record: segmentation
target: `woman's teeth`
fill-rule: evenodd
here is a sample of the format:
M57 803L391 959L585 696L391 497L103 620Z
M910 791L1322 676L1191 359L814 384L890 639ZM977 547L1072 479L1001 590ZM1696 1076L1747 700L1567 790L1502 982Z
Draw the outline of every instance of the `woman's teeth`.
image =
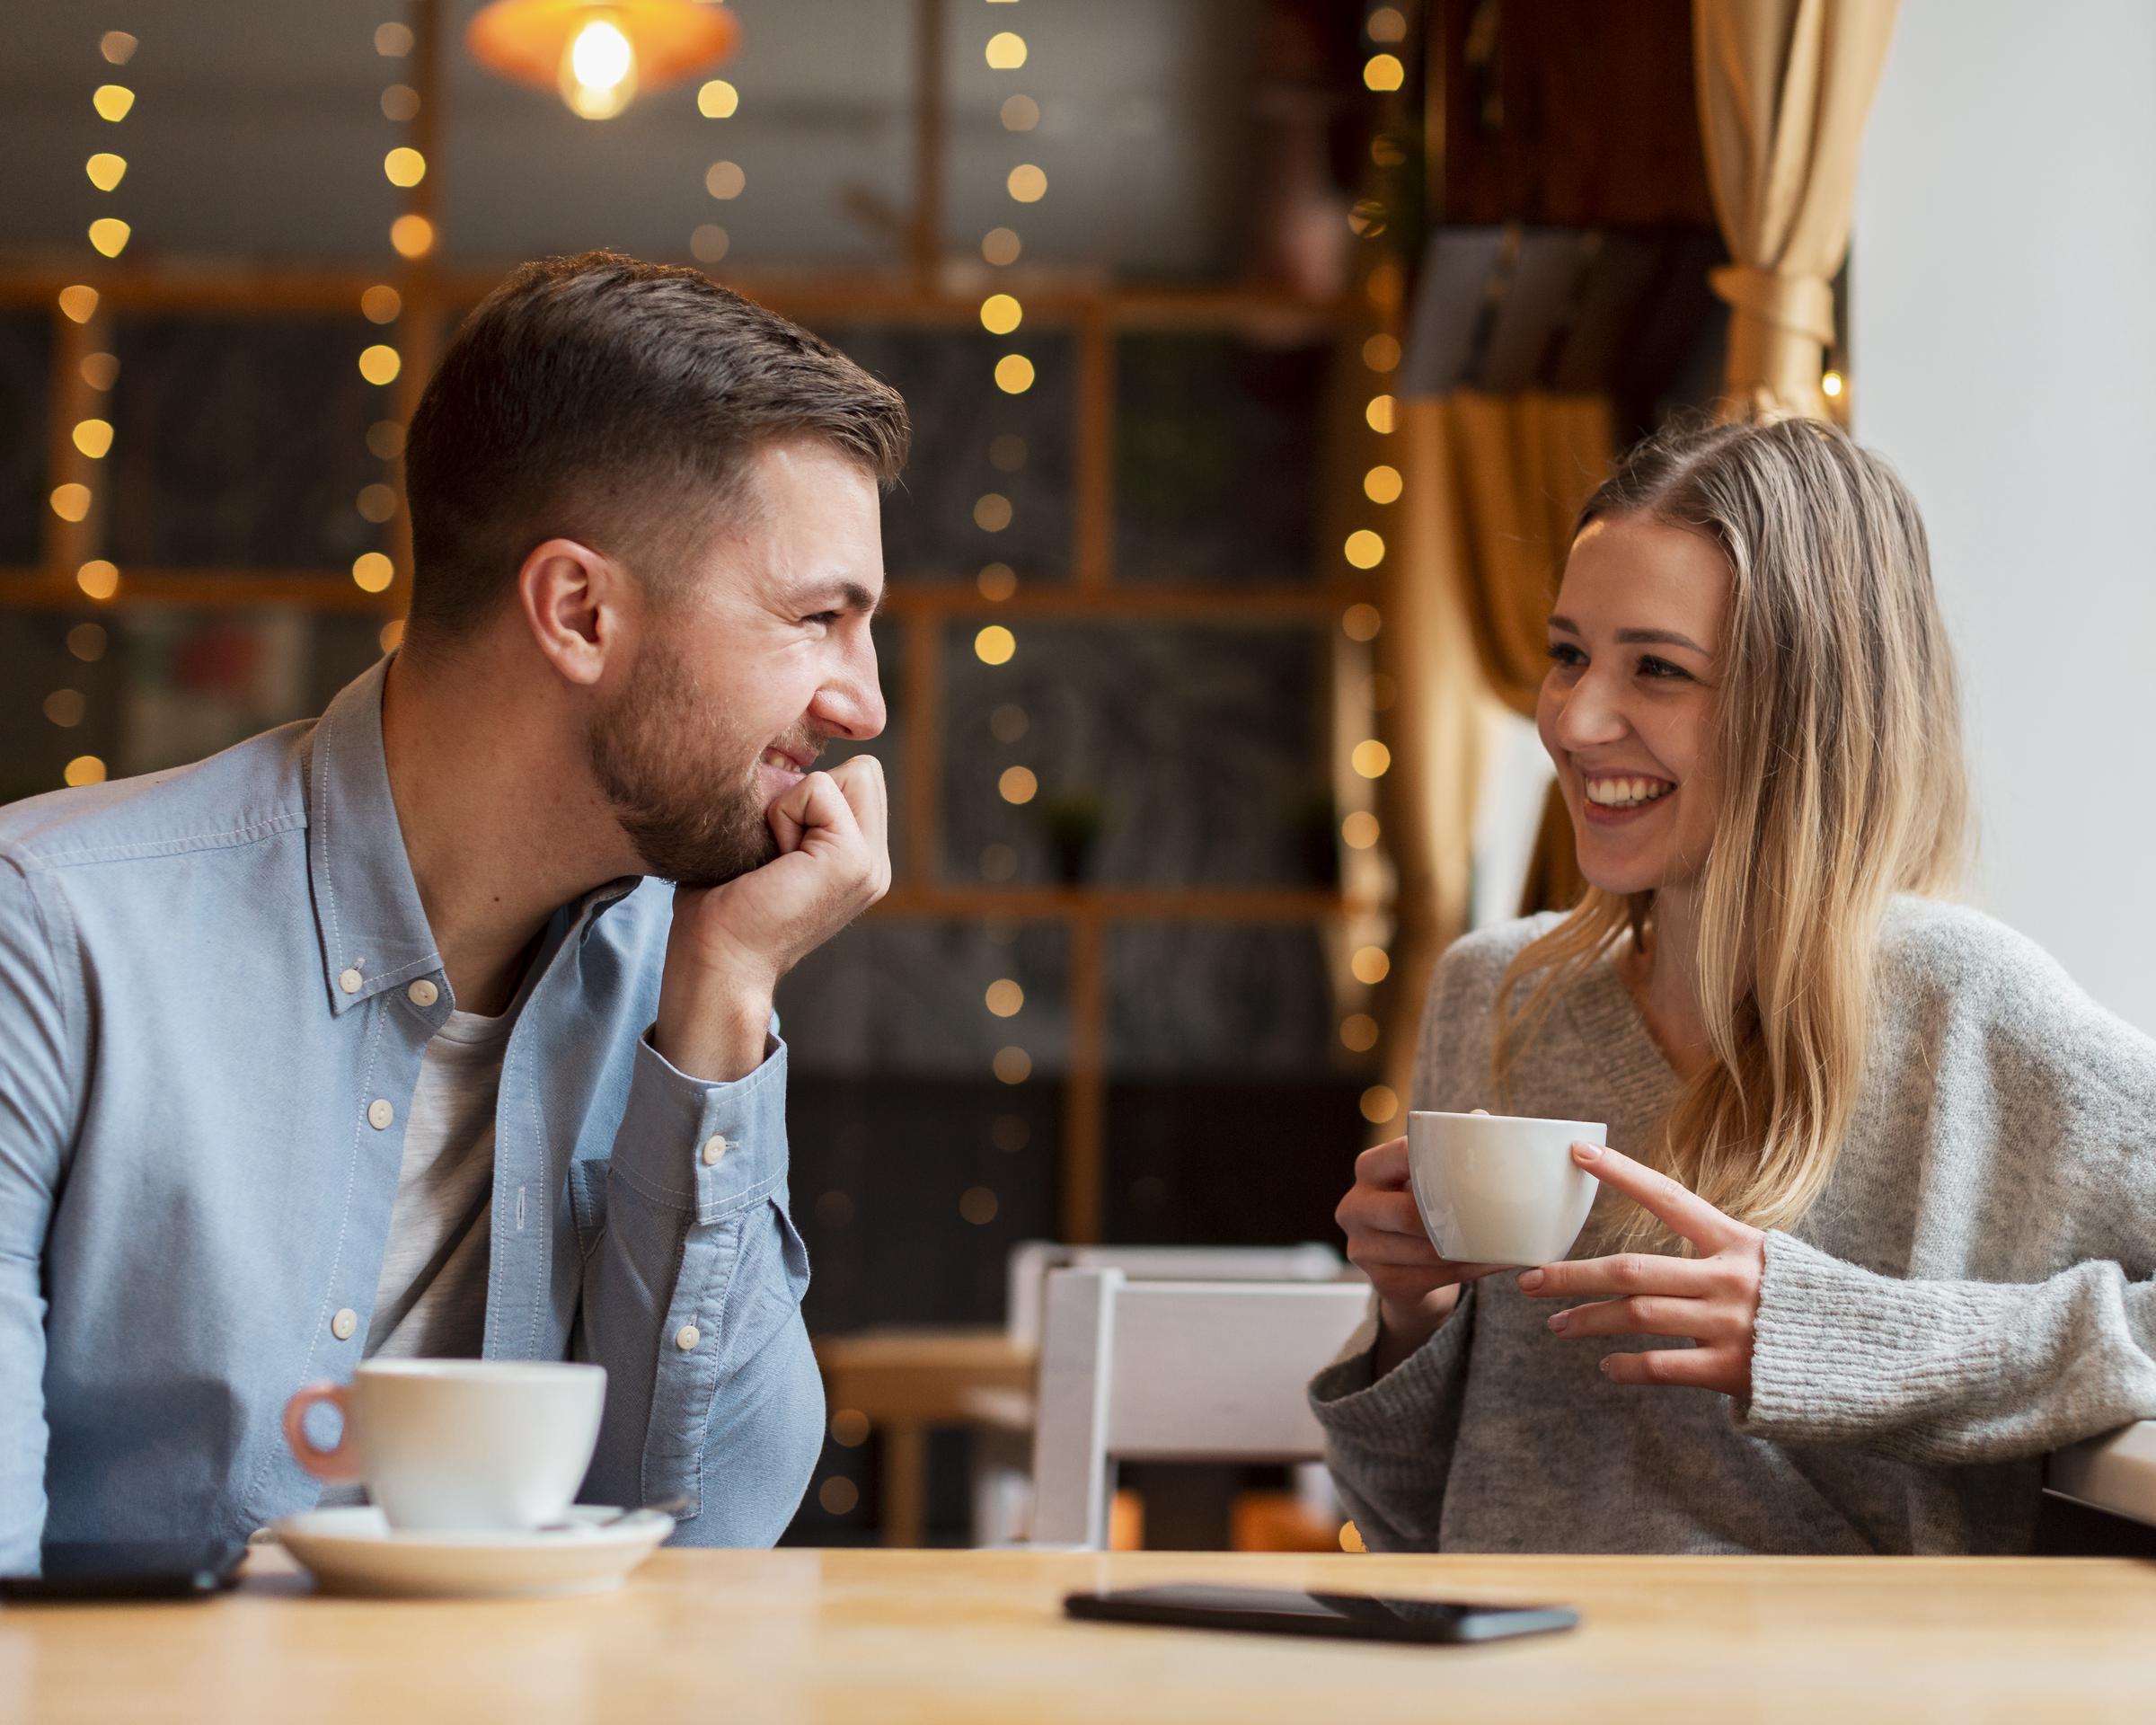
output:
M1589 801L1601 806L1618 808L1637 806L1657 801L1675 788L1665 782L1642 778L1606 778L1586 780L1584 792Z

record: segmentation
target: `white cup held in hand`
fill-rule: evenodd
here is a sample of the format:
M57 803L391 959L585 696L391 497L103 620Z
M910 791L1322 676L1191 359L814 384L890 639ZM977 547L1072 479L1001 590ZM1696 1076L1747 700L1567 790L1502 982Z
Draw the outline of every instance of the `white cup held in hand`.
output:
M1604 1145L1606 1128L1601 1123L1490 1115L1413 1111L1409 1118L1409 1178L1421 1219L1436 1251L1446 1259L1465 1264L1536 1265L1563 1260L1587 1218L1598 1185L1591 1174L1573 1163L1569 1148L1576 1140Z
M361 1364L349 1385L314 1384L293 1395L284 1411L285 1434L294 1455L311 1473L331 1482L363 1482L392 1527L404 1531L525 1531L558 1518L576 1496L596 1446L605 1389L605 1368L590 1363L393 1358ZM317 1402L338 1406L345 1426L337 1446L325 1451L310 1441L302 1422Z

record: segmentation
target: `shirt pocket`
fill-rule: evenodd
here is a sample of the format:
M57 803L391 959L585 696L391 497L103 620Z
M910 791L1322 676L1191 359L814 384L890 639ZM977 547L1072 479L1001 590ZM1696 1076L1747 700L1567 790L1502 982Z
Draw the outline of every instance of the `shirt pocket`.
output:
M581 1258L588 1260L597 1244L606 1223L609 1164L604 1157L573 1160L569 1166L569 1187L571 1213Z

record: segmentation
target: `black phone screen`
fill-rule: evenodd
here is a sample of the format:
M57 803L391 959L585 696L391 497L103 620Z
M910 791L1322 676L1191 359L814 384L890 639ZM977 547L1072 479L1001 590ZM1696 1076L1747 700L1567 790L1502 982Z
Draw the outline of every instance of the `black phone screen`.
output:
M1073 1594L1064 1601L1066 1613L1079 1618L1220 1629L1436 1643L1468 1643L1572 1628L1579 1621L1576 1610L1562 1606L1508 1606L1338 1593L1318 1593L1204 1585L1180 1585L1125 1590Z
M0 1577L0 1598L18 1600L181 1597L208 1595L234 1586L247 1547L243 1543L208 1540L180 1541L54 1541L43 1544L36 1573Z

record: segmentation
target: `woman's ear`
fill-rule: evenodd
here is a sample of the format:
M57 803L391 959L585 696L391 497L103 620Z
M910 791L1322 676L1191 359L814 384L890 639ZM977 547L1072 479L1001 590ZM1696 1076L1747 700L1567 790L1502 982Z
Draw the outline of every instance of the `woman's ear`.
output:
M532 549L517 572L517 596L522 615L539 650L567 681L584 687L597 684L610 658L619 656L626 632L629 589L625 571L608 558L577 541L555 537Z

